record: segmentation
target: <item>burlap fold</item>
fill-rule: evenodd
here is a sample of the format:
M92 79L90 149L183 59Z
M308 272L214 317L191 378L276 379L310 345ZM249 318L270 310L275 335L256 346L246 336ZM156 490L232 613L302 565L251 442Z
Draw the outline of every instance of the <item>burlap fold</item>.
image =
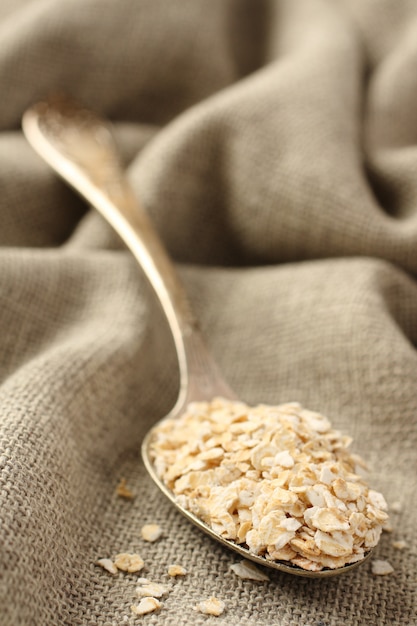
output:
M112 575L96 565L97 559L135 550L143 554L149 579L167 581L167 565L178 562L190 571L186 578L176 581L160 612L141 619L148 624L250 626L411 626L417 623L416 471L417 467L417 147L417 6L413 0L262 0L135 0L3 0L0 9L0 401L0 618L1 626L114 625L141 623L131 612L137 575ZM146 430L170 409L177 395L178 373L171 337L159 308L133 259L107 225L49 171L24 140L20 128L21 114L31 102L61 89L111 118L135 192L150 214L178 267L208 342L232 387L249 403L296 400L331 417L333 424L355 435L356 447L372 463L371 481L395 507L391 515L392 533L384 533L374 557L391 561L395 573L385 577L373 576L369 562L343 577L310 581L272 572L269 584L241 580L228 568L237 558L189 525L160 494L145 473L138 450ZM227 603L219 618L199 616L192 606L213 594ZM159 522L165 533L156 544L145 544L139 535L142 524ZM130 501L118 497L115 489L123 476L136 497ZM408 542L402 551L392 546L394 539Z

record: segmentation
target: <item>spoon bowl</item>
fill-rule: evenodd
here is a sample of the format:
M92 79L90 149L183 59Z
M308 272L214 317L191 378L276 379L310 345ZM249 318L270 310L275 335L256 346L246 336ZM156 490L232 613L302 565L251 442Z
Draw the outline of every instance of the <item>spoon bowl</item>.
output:
M238 399L221 374L203 339L182 284L153 226L134 195L122 167L109 123L94 113L64 97L56 97L32 106L24 115L22 124L25 135L32 146L54 171L70 185L109 222L130 250L143 270L153 288L165 314L173 335L180 370L180 386L178 399L173 409L164 419L170 419L182 415L189 402L209 400L219 396L231 400ZM147 433L142 445L142 455L145 466L153 480L172 503L187 519L224 546L261 565L298 576L317 578L333 576L349 571L361 564L369 557L370 551L360 561L335 569L324 569L320 571L309 571L282 561L273 561L252 553L245 547L222 537L203 521L187 509L180 505L175 495L158 476L152 459L151 446L157 424Z

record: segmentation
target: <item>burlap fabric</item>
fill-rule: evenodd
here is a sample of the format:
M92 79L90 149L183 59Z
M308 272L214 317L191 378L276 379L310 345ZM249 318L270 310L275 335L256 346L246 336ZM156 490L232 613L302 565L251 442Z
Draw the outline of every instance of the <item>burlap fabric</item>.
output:
M0 0L0 329L0 553L0 625L35 625L214 624L228 626L412 626L416 621L417 294L417 5L415 0L281 0L276 2L236 0L32 0ZM297 400L328 415L335 425L351 432L373 466L372 483L402 510L392 514L393 533L384 535L374 557L389 560L396 571L388 577L373 577L369 562L346 576L320 581L273 573L268 584L240 580L228 568L237 558L201 534L174 511L145 474L138 450L146 429L169 410L176 397L178 377L171 339L163 318L135 262L99 216L91 212L45 166L26 143L19 128L24 107L55 90L64 90L114 119L116 131L135 191L153 218L182 275L206 337L228 380L249 403ZM164 582L168 563L184 564L190 575L176 582L160 613L134 620L129 607L135 600L135 575L111 575L95 565L97 558L138 550L147 562L147 577ZM227 603L221 618L199 616L191 607L213 594ZM158 543L144 545L139 530L145 522L161 523L165 535ZM120 500L114 491L122 476L136 495L133 501ZM392 547L393 538L408 541L403 551Z

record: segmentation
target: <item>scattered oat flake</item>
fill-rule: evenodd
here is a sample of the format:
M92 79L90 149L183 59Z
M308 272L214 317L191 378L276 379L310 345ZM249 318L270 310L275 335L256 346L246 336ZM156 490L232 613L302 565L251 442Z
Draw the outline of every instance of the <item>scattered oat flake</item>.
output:
M154 542L158 540L161 536L163 531L161 527L157 524L147 524L142 527L141 531L141 535L144 540L150 542Z
M136 554L120 553L115 557L114 564L119 570L124 571L131 573L137 572L143 569L144 565L144 562L140 555Z
M168 575L172 577L183 576L184 576L189 572L183 566L175 564L168 566Z
M168 587L158 583L153 582L149 582L141 585L136 588L136 592L139 597L150 597L159 598L168 593L169 590Z
M408 543L406 541L402 540L397 540L392 542L392 545L395 549L402 550L408 547Z
M265 582L270 580L268 576L257 568L251 561L245 559L237 563L231 565L230 568L236 575L243 579L248 579L252 580Z
M372 573L375 575L388 575L394 572L394 568L392 566L388 561L384 560L373 560L371 565L372 567Z
M155 611L161 608L161 602L155 598L151 597L145 597L136 605L132 605L131 608L132 612L136 615L144 615Z
M126 479L122 478L116 489L116 494L120 497L124 498L128 500L133 500L134 496L133 492L127 487Z
M107 571L112 574L117 574L118 570L117 568L111 559L107 558L102 558L97 561L97 564Z
M394 502L389 505L389 510L396 513L400 513L402 510L402 506L401 502L397 501Z
M225 606L224 602L220 600L215 597L212 597L207 600L202 601L195 606L194 609L196 611L208 615L219 616L224 612Z

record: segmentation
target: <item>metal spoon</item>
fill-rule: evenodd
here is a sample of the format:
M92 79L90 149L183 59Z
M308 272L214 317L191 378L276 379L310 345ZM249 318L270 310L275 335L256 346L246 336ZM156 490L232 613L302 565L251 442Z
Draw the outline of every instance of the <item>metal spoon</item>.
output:
M148 278L162 306L172 332L177 353L180 372L180 387L178 399L174 407L165 419L181 415L189 402L199 400L210 400L217 396L237 400L236 396L222 377L217 366L205 345L181 282L153 226L134 195L123 171L114 141L109 123L90 111L63 97L58 97L36 104L24 114L22 124L25 135L33 147L49 165L110 223L131 251ZM157 476L150 454L150 444L153 434L152 428L143 441L142 454L145 465L153 480L174 505L193 523L217 541L248 559L277 570L300 576L321 578L335 575L349 571L367 559L370 552L359 562L336 569L327 569L317 572L311 572L283 562L271 561L251 553L246 548L222 537L196 516L178 504L174 495Z

